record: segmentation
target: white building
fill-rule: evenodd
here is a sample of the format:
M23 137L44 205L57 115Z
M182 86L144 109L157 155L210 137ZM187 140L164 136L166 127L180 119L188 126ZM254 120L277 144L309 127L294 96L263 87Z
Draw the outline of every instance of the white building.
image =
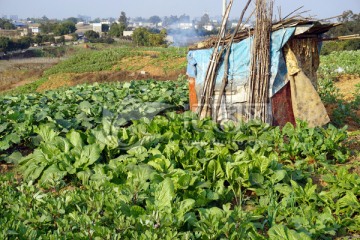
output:
M249 24L244 24L242 28L243 29L247 28L251 28L251 25ZM233 22L231 25L231 28L236 28L237 26L237 22Z
M93 23L92 26L93 27L93 31L100 33L102 32L102 23Z
M188 23L182 22L184 23L179 23L178 26L179 28L184 30L187 29L192 29L193 27L193 23Z
M106 21L106 22L97 23L93 23L92 25L93 27L93 31L97 32L98 33L106 32L108 30L104 30L104 26L106 25L110 26L110 22Z
M213 31L214 30L214 26L209 24L205 25L204 24L203 28L208 31Z
M31 26L30 25L29 29L32 34L36 35L40 33L40 28L39 27Z
M127 36L131 37L132 36L134 31L123 31L123 36L125 37L129 37Z

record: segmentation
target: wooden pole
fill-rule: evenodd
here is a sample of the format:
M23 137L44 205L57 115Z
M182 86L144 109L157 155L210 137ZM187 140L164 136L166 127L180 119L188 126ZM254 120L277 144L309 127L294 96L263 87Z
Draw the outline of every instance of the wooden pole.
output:
M268 110L269 106L269 95L270 73L271 62L270 57L272 22L273 6L273 2L268 3L267 0L256 0L256 24L254 32L254 37L252 49L252 54L248 89L247 100L247 120L255 119L259 119L265 122L271 123L270 114Z
M200 116L200 118L204 118L208 116L211 116L212 112L211 105L212 107L212 101L214 89L216 83L217 69L218 71L219 61L224 51L223 44L224 46L223 36L225 36L226 29L226 25L228 20L231 8L233 4L233 0L230 0L223 18L221 27L218 36L218 40L214 48L208 67L204 83L203 90L201 95L200 104L197 111Z
M241 28L242 25L243 27L243 19L244 15L248 8L252 0L248 0L248 1L241 13L240 17L235 30L232 35L230 40L227 44L225 48L226 50L226 54L224 60L224 74L217 101L216 106L215 104L214 120L217 121L218 116L221 103L228 81L228 77L229 59L232 44L237 33Z

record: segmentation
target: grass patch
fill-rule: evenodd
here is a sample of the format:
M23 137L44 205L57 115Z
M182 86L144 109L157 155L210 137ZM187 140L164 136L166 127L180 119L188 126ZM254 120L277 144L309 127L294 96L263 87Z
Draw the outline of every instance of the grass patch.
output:
M154 64L166 63L171 60L175 58L182 58L186 56L186 48L140 48L120 47L118 48L113 48L95 51L89 50L88 51L79 53L62 62L46 71L45 72L45 76L61 73L74 73L95 72L100 71L111 70L114 65L122 59L127 58L139 56L154 56ZM183 68L186 66L186 62L178 66L179 68Z
M8 91L1 92L0 95L13 95L22 94L35 93L38 88L38 87L47 81L48 81L48 79L47 77L43 77L31 83L20 86L14 89L12 89Z

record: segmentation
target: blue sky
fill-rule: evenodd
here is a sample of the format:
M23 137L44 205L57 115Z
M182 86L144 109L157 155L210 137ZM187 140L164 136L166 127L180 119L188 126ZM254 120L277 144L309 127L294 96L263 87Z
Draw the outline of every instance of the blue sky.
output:
M221 15L221 4L222 0L99 0L95 1L87 0L61 0L56 1L52 0L0 0L0 15L17 15L22 18L27 17L40 17L44 15L50 18L65 18L78 15L78 14L90 16L93 18L100 17L118 17L121 11L125 11L128 17L149 17L153 15L165 16L187 14L193 17L197 17L202 16L205 12L212 16L216 16ZM318 18L325 18L339 15L346 10L351 10L356 13L360 13L360 0L276 0L274 5L281 6L281 11L283 16L301 6L304 6L303 10L310 10L309 13L304 14L304 16L315 16ZM240 14L246 0L234 0L235 4L231 15L233 18ZM277 6L274 10L277 12Z

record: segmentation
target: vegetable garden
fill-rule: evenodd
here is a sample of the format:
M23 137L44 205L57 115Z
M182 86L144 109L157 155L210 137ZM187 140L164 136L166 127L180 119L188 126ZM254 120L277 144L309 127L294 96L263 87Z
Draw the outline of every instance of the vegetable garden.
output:
M360 237L360 177L359 162L352 160L354 153L350 151L346 128L337 128L331 125L324 128L310 128L303 122L298 122L296 126L274 127L254 121L240 124L228 122L220 126L209 119L200 120L195 114L187 111L188 94L186 81L172 81L162 82L149 80L117 83L82 85L39 93L0 96L0 161L8 166L14 165L13 170L0 173L0 239L276 239L348 239Z

